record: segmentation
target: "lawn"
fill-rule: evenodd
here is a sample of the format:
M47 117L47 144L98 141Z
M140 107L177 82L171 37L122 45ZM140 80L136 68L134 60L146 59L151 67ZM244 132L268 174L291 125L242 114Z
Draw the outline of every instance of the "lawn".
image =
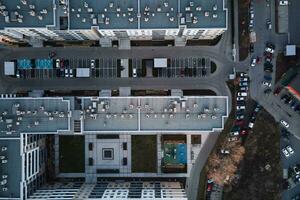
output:
M250 46L249 29L249 17L248 19L249 13L249 5L250 1L248 0L241 0L236 2L238 2L238 7L239 13L238 11L239 24L239 28L238 26L239 32L239 36L238 34L239 40L239 60L241 61L246 59L248 55Z
M84 140L84 136L59 136L59 171L62 173L83 173L85 170L85 158L84 153L85 149Z
M145 172L156 173L157 171L157 139L156 135L142 135L136 136L138 135L133 135L131 138L131 144L132 154L131 152L132 160L132 172L135 173L140 173Z

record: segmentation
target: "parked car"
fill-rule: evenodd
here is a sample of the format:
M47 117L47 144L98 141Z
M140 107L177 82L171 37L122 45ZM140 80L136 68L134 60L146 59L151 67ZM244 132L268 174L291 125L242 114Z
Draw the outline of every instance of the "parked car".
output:
M238 110L243 110L247 108L244 106L236 106L237 111Z
M294 154L294 152L293 148L289 145L287 145L286 148L288 151L290 155Z
M283 148L282 151L282 152L287 159L290 155L287 149Z
M245 101L245 97L237 97L237 101Z
M270 48L271 47L267 47L266 46L265 51L272 54L274 53L274 49Z
M56 59L56 68L60 68L60 59Z
M283 6L288 5L288 0L280 0L279 3L280 6Z
M295 173L295 174L299 175L300 173L300 171L298 167L296 166L294 166L293 169Z
M94 69L95 67L95 60L93 58L91 61L91 68Z
M272 76L268 75L264 75L264 79L268 81L271 81L272 80Z
M239 135L239 131L233 131L235 132L230 132L230 136L233 137L234 136L238 136Z
M262 84L264 86L271 87L271 83L267 81L263 81Z
M281 87L277 87L274 91L273 94L276 96L279 94L282 89Z
M248 125L248 128L252 129L254 127L254 123L252 122L251 121Z
M247 92L239 92L238 91L237 96L246 97L247 97Z
M249 81L248 80L248 78L246 77L242 77L241 76L240 81L245 82Z
M251 67L255 67L257 59L255 58L253 58L251 62Z
M237 120L241 120L244 119L244 115L237 115L236 118Z
M240 82L239 85L240 87L244 86L248 86L248 83L246 82Z
M269 19L267 19L266 22L266 26L268 30L271 30L272 28L271 20Z
M239 90L242 91L247 91L248 89L248 87L240 87Z
M132 77L135 77L133 78L137 77L137 69L136 68L132 68Z
M254 44L252 43L250 43L250 52L253 53L254 51Z
M289 128L289 124L284 120L280 120L281 125L285 127L285 128Z
M248 74L243 72L241 72L240 75L240 77L248 77Z
M224 155L229 155L230 153L231 152L227 149L222 149L221 148L220 153Z
M268 94L272 92L273 91L269 88L268 88L264 90L264 94Z

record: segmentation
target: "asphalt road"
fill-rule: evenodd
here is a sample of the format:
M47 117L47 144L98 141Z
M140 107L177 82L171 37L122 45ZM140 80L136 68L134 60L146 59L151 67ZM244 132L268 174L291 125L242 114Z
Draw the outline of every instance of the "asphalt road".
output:
M271 31L266 29L266 19L270 18L274 28L275 17L274 13L275 5L275 1L270 1L271 3L270 7L266 7L266 1L256 0L254 4L255 20L254 30L256 31L257 41L254 46L255 50L252 58L258 56L262 58L262 62L254 67L249 69L250 79L250 93L251 97L257 101L278 121L283 119L289 123L290 125L289 131L292 133L297 134L300 129L300 124L298 123L300 119L299 115L293 112L282 103L278 97L273 95L272 93L268 95L264 94L265 87L261 84L264 79L264 75L266 74L263 69L264 58L263 55L266 41L271 41L276 47L274 58L272 62L274 67L273 68L274 72L270 74L272 77L272 85L271 89L273 89L275 84L276 57L279 51L282 52L284 47L287 43L287 35L277 35L274 29Z

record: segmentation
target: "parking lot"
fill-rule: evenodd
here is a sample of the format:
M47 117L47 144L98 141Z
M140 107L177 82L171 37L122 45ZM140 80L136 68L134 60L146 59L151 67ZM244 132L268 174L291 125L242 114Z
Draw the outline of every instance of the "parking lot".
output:
M42 79L65 78L65 77L70 78L76 77L76 68L90 68L90 77L95 78L115 78L120 77L121 71L124 70L124 66L121 66L121 59L113 58L97 58L93 59L81 58L71 58L67 59L59 58L52 59L36 59L38 60L23 59L17 60L16 77L26 79ZM154 68L148 60L137 58L133 58L129 59L128 72L128 77L132 77L136 78L141 77L167 77L171 78L180 77L202 77L210 75L212 62L209 58L196 58L194 57L180 58L175 57L168 59L168 66L164 68Z
M156 77L199 77L206 76L210 74L211 62L209 58L194 58L188 57L190 58L173 58L169 59L168 66L167 68L163 68L157 69L157 73L156 75L154 70L153 72L153 76Z

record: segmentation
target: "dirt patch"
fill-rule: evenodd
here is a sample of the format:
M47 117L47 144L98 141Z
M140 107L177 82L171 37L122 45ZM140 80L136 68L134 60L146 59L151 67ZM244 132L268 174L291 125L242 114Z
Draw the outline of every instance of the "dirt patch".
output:
M248 200L257 200L261 199L270 200L282 199L280 193L281 189L282 167L280 163L280 149L279 142L280 138L278 125L270 114L263 109L258 116L252 132L248 137L244 145L245 151L244 159L240 164L238 171L236 175L236 180L231 185L227 185L225 189L224 196L224 200L241 200L239 199Z

